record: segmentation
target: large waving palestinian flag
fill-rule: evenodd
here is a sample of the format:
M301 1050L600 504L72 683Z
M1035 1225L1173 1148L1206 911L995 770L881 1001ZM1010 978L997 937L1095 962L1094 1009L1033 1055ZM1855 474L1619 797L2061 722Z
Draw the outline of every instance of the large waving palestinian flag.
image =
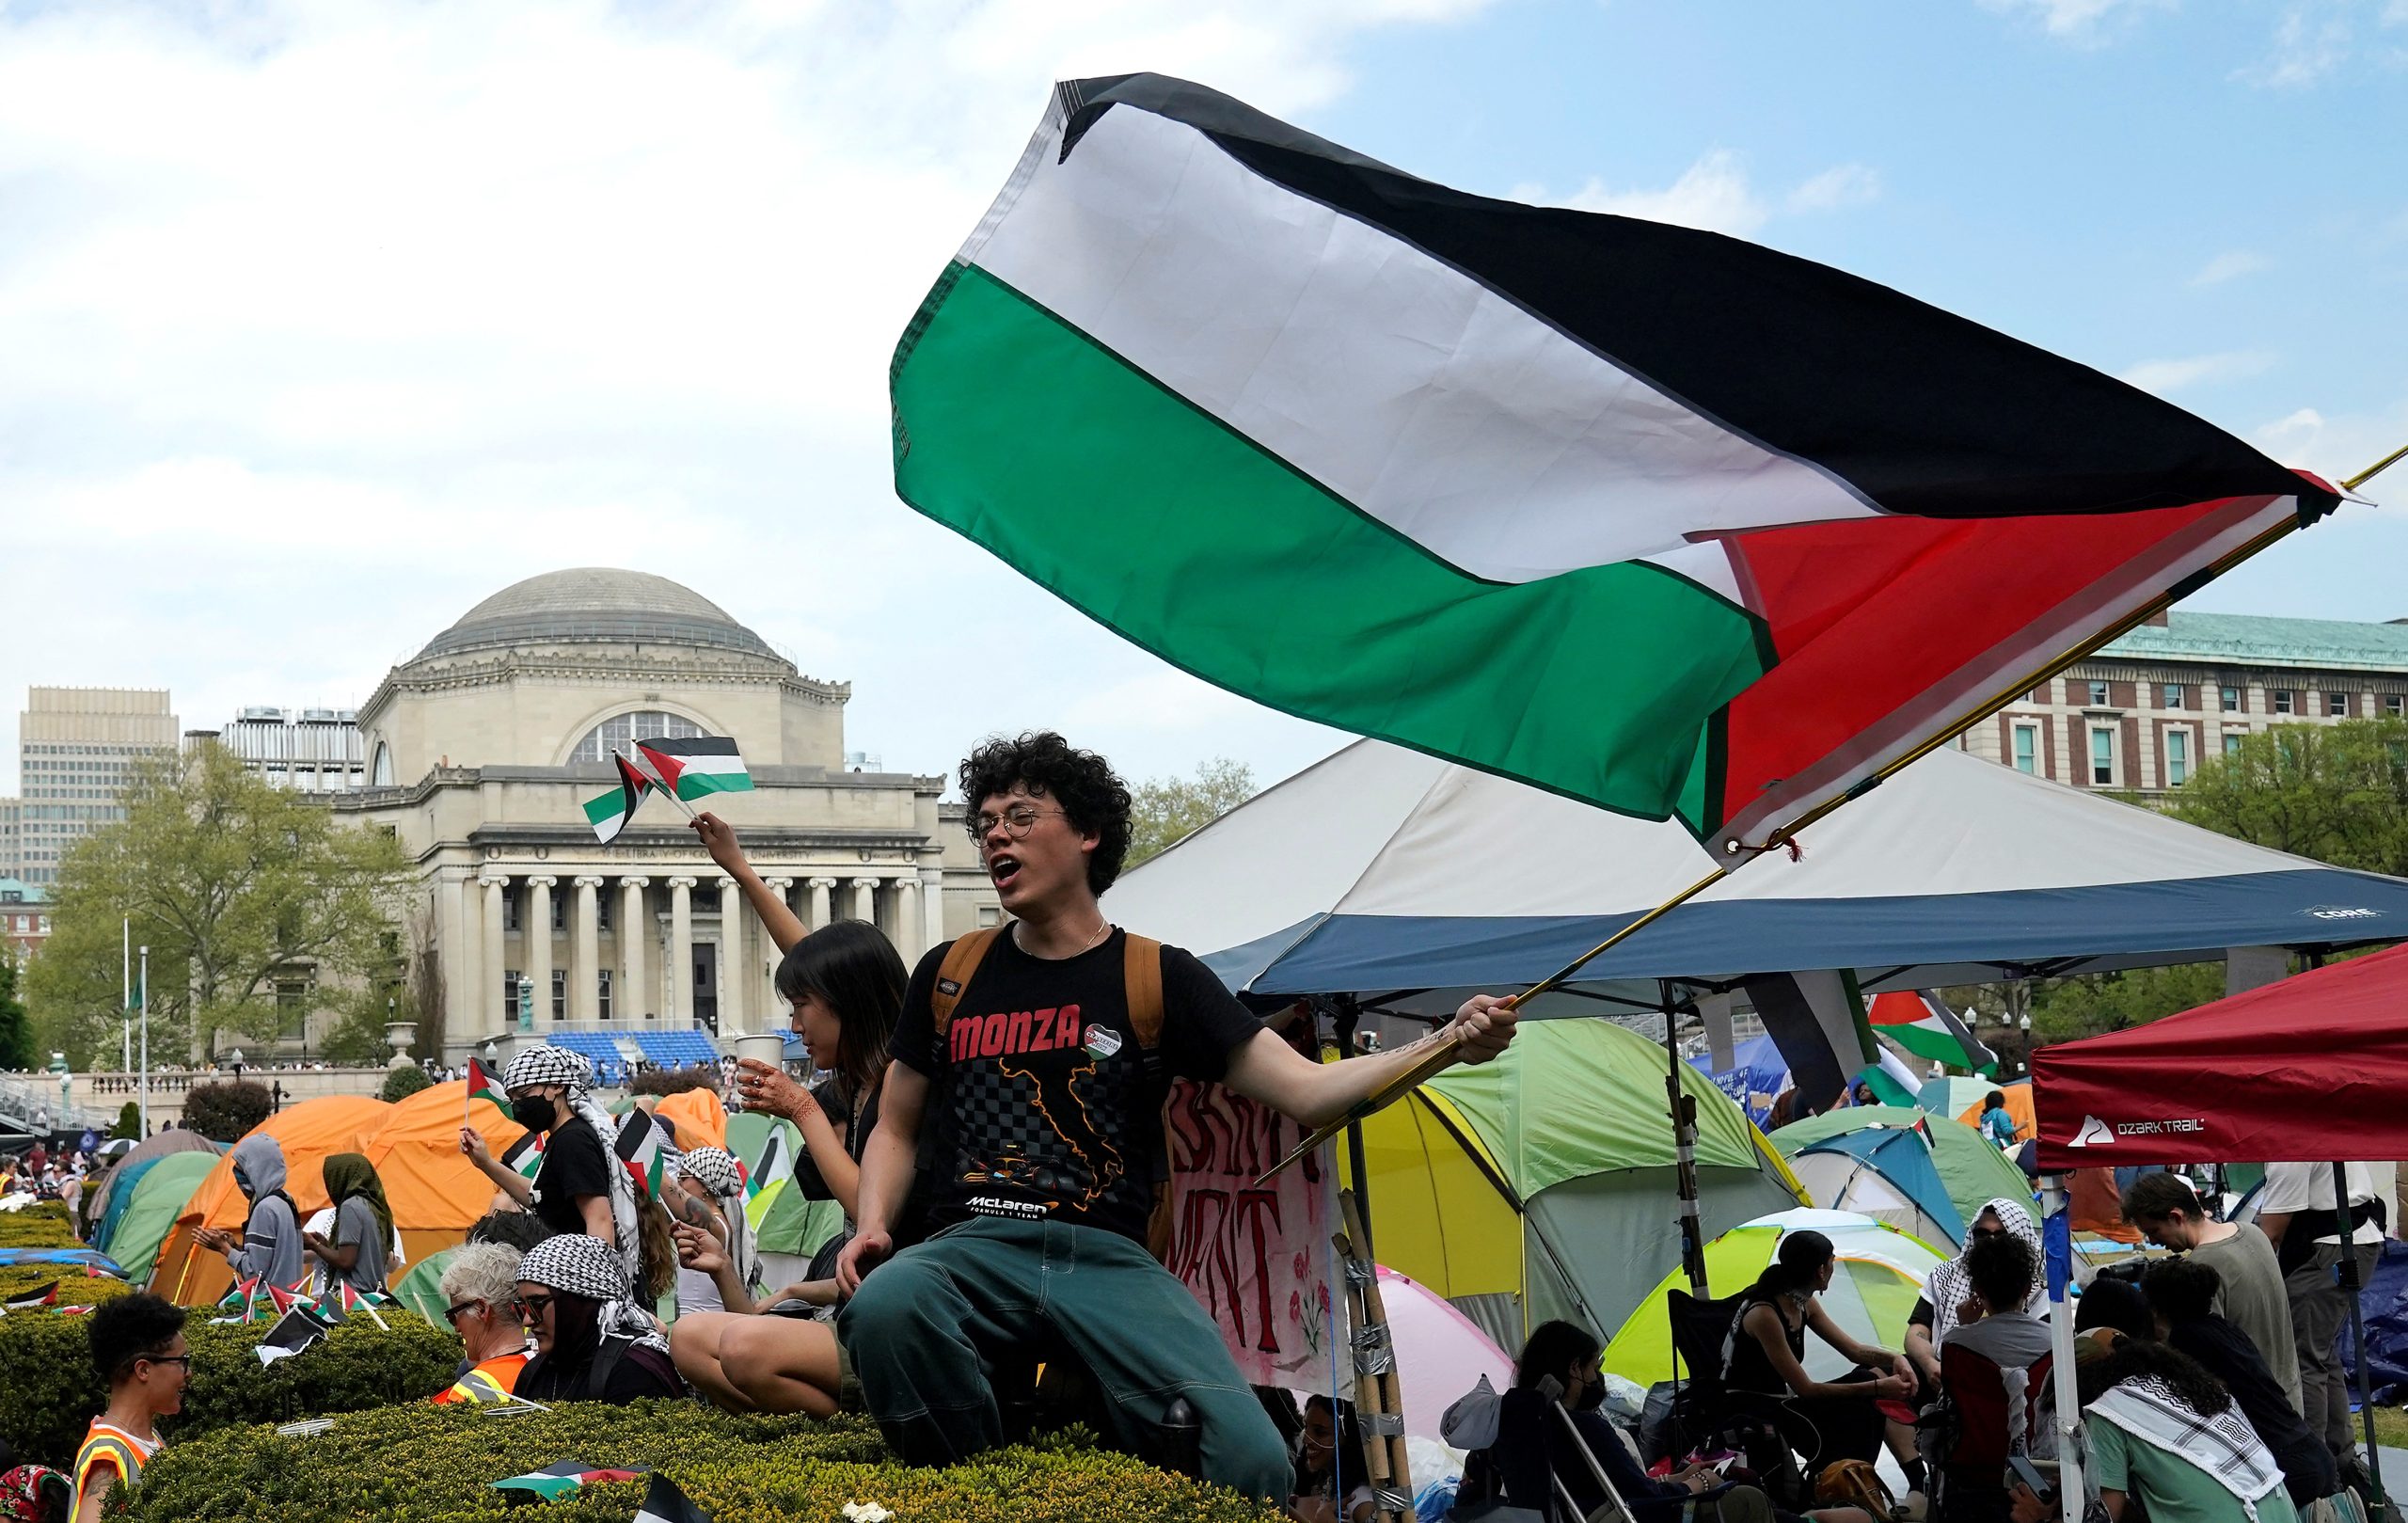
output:
M637 769L623 754L612 753L620 779L619 787L586 801L583 807L587 817L600 843L607 844L615 839L632 817L647 790L657 785ZM506 1113L508 1106L505 1101L499 1103Z
M1189 83L1140 75L1065 83L1001 196L930 292L895 351L891 376L897 491L1119 633L1190 672L1265 704L1653 819L1676 816L1706 840L1755 839L2008 695L2004 689L2290 520L2311 520L2337 499L2214 427L2111 378L1851 276L1719 235L1630 219L1497 201L1412 178Z
M734 740L722 737L640 739L635 743L645 762L678 799L689 801L714 792L748 791L753 785Z

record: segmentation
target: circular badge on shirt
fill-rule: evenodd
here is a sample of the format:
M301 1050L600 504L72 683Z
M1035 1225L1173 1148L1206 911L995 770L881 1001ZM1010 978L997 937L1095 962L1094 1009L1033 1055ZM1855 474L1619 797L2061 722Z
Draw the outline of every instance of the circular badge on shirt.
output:
M1085 1033L1084 1046L1090 1055L1099 1060L1108 1059L1119 1051L1124 1040L1117 1031L1108 1027L1091 1025Z

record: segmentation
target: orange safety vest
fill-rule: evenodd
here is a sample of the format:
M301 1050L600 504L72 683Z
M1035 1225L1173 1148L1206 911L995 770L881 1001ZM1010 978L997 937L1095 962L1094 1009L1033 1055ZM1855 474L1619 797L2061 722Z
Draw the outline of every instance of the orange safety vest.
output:
M130 1486L136 1483L145 1463L163 1447L163 1441L155 1438L147 1440L95 1418L76 1456L74 1479L79 1502L95 1470L105 1469L115 1472L115 1483Z
M484 1361L470 1371L451 1388L431 1399L437 1404L464 1403L470 1404L490 1404L507 1401L514 1395L515 1383L531 1356L521 1351Z

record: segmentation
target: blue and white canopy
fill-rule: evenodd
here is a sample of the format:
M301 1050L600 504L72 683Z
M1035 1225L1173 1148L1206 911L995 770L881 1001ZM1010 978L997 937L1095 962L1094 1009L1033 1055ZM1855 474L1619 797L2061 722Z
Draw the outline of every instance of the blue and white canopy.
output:
M1943 749L1801 833L1802 860L1759 859L1589 965L1582 983L1532 1014L1608 1013L1658 1005L1657 978L1718 984L1750 974L1853 968L1868 992L2224 959L2234 947L2327 947L2408 939L2408 880L2337 868L2229 839L2151 812ZM1402 1011L1450 1007L1455 991L1524 986L1548 975L1710 871L1715 862L1679 824L1638 821L1380 742L1359 741L1275 786L1126 875L1104 901L1113 919L1196 952L1237 992L1260 997L1352 992Z

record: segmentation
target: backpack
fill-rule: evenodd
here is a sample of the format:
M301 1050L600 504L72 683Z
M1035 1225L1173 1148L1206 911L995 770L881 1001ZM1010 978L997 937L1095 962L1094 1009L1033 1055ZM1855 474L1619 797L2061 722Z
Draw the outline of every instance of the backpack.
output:
M1159 1095L1167 1095L1159 1050L1164 1018L1161 943L1133 933L1124 933L1124 990L1130 1023L1137 1038L1148 1085ZM1009 928L999 926L981 928L954 941L941 963L931 994L932 1025L940 1052L947 1050L949 1027L957 1005L997 939ZM1157 1260L1168 1263L1172 1245L1172 1214L1167 1118L1154 1156L1153 1207L1147 1230L1146 1245ZM930 1129L923 1127L923 1138L932 1135Z

